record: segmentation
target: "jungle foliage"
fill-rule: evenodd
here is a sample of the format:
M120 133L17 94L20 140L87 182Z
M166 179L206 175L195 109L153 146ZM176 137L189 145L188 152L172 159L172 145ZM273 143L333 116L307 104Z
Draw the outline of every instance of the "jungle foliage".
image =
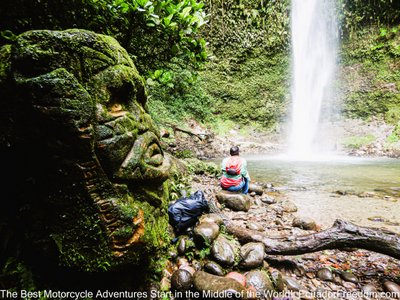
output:
M110 35L116 38L119 42L131 55L141 74L153 73L158 69L162 69L172 58L177 57L185 60L188 67L196 68L204 62L207 57L205 49L205 40L198 35L198 29L206 23L205 14L202 3L195 0L158 0L154 1L142 0L57 0L51 1L29 0L7 0L0 3L0 44L8 43L16 35L31 29L52 29L59 30L73 28L87 29L99 33Z

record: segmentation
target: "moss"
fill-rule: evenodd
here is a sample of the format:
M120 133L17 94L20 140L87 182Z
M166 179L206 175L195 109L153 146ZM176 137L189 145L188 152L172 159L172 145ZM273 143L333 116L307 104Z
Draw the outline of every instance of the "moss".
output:
M186 165L189 171L189 173L198 175L201 174L212 175L216 176L219 175L220 171L218 166L213 162L208 162L202 161L196 158L191 158L189 159L182 160Z
M286 96L288 93L288 68L289 58L287 53L282 53L271 56L265 54L258 57L249 57L240 62L234 61L224 60L215 64L211 64L201 75L203 88L215 99L214 112L217 119L221 119L223 123L229 121L238 124L249 124L256 123L265 128L273 128L279 123L286 113Z
M347 91L345 95L344 111L347 116L365 119L367 120L372 117L377 117L386 121L391 124L397 124L400 120L400 114L397 109L400 105L400 96L399 92L400 86L400 57L399 53L400 45L400 33L397 26L385 31L380 30L375 27L366 28L359 32L358 36L353 39L349 40L343 45L342 56L344 67L344 76L343 88Z
M373 143L376 139L376 137L372 135L366 135L364 136L356 136L350 137L345 139L342 143L345 147L352 149L359 149L364 146Z
M2 82L7 78L10 66L11 46L12 45L6 45L0 48L0 82Z

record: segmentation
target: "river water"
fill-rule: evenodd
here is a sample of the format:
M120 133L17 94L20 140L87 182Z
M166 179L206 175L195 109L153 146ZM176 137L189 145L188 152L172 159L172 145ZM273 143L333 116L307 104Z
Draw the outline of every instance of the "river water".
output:
M316 158L312 161L294 161L281 156L273 156L256 155L252 156L244 156L248 162L248 168L253 182L271 182L277 190L282 190L285 195L297 205L299 209L296 215L311 217L324 229L330 227L336 218L348 220L359 225L384 228L400 233L400 160L384 158L358 158L341 156L320 159Z

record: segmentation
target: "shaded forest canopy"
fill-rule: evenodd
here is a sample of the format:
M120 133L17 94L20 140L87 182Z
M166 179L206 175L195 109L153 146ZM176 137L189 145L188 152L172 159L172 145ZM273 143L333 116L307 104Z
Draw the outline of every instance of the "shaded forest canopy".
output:
M209 125L218 133L226 131L238 124L244 128L277 131L288 116L290 73L290 1L220 0L197 1L193 0L156 1L140 0L71 0L39 1L15 0L0 3L0 45L12 42L16 35L31 29L56 29L81 28L113 36L128 52L147 84L150 112L156 121L178 122L192 118ZM400 55L399 45L400 2L391 0L337 0L337 13L340 24L340 35L342 43L341 54L343 65L352 70L354 65L360 74L350 71L351 76L358 76L364 80L362 84L366 89L355 87L346 78L339 84L344 102L341 107L346 117L368 120L374 116L396 126L394 137L400 134L400 100L398 94L400 82L400 67L397 61ZM387 85L395 88L386 90Z

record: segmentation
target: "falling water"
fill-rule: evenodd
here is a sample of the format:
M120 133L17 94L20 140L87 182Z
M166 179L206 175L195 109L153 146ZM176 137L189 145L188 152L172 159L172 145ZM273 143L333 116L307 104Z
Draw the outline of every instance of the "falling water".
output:
M291 30L292 38L292 69L293 75L292 94L292 117L291 130L289 144L289 156L294 158L303 159L311 158L318 154L318 145L316 142L316 137L319 128L320 114L323 102L329 103L328 94L335 70L336 60L337 36L337 23L335 17L334 4L335 0L292 0Z

